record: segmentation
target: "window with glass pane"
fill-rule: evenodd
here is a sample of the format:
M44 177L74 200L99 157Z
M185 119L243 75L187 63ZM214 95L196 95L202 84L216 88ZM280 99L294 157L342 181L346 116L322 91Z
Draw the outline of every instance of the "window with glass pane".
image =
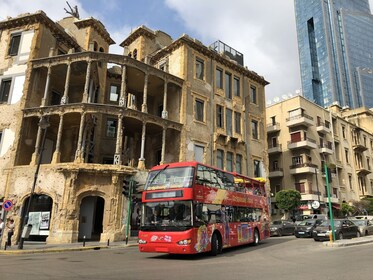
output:
M195 145L194 148L194 157L195 161L202 162L203 162L204 148L204 147L199 145Z
M233 170L233 154L231 152L227 152L226 157L226 170L232 172Z
M224 151L219 149L217 151L217 167L221 169L224 169Z
M196 78L199 79L203 80L204 78L204 61L201 59L197 58L196 61Z
M203 122L204 120L204 101L199 99L196 99L195 102L195 120Z
M220 89L224 88L223 87L223 71L221 69L217 68L216 69L216 87Z
M241 134L241 114L237 112L234 113L235 117L235 131L237 134Z
M116 85L111 85L110 88L110 101L113 102L118 102L120 93L120 87Z
M7 103L9 98L11 83L11 79L1 80L0 93L0 103Z
M240 79L238 77L234 77L234 95L236 96L240 96Z
M18 55L19 47L20 44L21 34L12 34L11 37L9 48L8 55L13 56L14 56Z
M258 122L256 120L252 120L251 123L252 133L252 137L253 139L257 139L259 138L258 131Z
M258 160L254 160L254 177L261 177L260 165L260 161Z
M217 127L222 128L224 127L224 110L223 106L217 105L216 110L216 119L217 117L216 121L217 123L216 122Z
M256 87L254 86L250 86L250 99L251 103L257 104L257 96Z
M238 154L236 154L236 173L242 174L242 155Z
M117 120L113 119L108 119L107 122L106 136L109 137L113 138L116 137Z
M231 78L232 78L231 74L226 72L225 75L225 94L226 98L231 99L232 99L232 86L231 82L232 84Z
M232 136L232 110L228 109L226 109L226 132L228 136Z

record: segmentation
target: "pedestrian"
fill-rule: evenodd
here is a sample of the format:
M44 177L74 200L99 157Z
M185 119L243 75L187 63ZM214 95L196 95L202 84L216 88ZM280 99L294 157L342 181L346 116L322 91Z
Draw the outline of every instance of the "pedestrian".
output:
M14 233L14 227L15 229L14 220L12 219L10 219L7 225L8 230L7 241L7 246L10 247L11 245L11 239Z
M4 227L4 223L2 219L0 217L0 236L1 238Z

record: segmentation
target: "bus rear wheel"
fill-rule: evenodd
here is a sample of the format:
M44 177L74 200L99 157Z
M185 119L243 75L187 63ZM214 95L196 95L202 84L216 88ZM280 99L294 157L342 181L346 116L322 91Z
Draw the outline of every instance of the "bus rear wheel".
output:
M214 233L211 240L211 252L210 252L212 256L216 256L220 251L221 253L221 246L222 248L221 240L216 233Z
M259 233L257 229L255 229L254 234L254 239L253 246L257 246L259 244L260 238Z

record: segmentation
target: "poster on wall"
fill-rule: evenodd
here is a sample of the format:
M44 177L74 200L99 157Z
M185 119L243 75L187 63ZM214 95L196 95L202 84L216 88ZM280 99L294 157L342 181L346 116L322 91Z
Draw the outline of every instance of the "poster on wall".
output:
M32 229L30 233L30 235L39 235L39 230L41 219L41 212L30 212L29 215L28 224L30 224L32 225Z
M41 230L45 230L49 229L50 219L50 212L41 212L41 220L39 228Z

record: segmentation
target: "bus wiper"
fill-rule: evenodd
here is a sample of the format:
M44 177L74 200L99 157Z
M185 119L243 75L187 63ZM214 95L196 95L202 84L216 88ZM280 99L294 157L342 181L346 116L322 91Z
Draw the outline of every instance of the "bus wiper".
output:
M152 179L149 183L149 185L151 185L155 179L156 179L159 174L163 172L163 171L169 167L169 164L167 164L164 168L158 171L158 172Z

